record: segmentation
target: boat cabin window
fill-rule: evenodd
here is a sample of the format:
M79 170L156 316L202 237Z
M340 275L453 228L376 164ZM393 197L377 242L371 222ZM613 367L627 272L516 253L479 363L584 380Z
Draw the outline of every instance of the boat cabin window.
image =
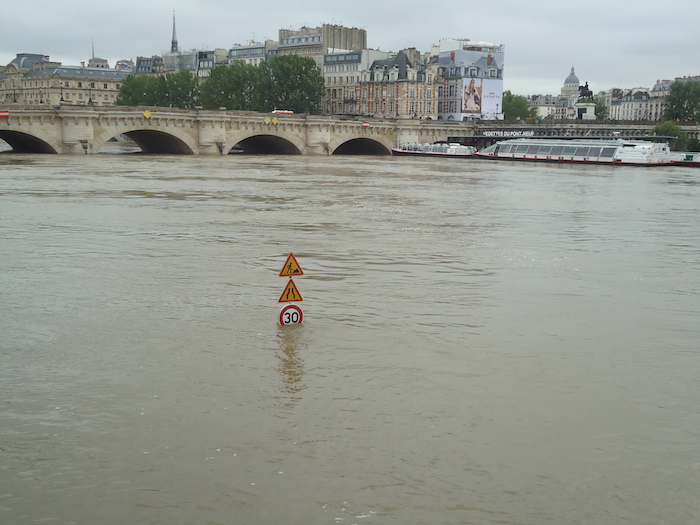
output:
M563 154L564 146L553 146L552 149L551 154L554 155L561 155Z
M565 146L563 152L564 155L574 155L576 148L572 146Z
M597 147L593 147L589 149L588 156L595 157L600 157L601 149L602 148Z
M523 153L527 152L528 148L528 145L524 144L526 145L517 145L515 149L515 153Z
M498 143L496 143L489 146L483 150L483 153L488 153L486 154L494 153L498 145Z
M537 152L541 155L547 155L551 154L552 148L552 146L540 146L539 152Z
M530 145L529 147L528 145L527 153L530 154L535 154L539 152L540 146L538 145Z
M574 154L576 156L587 156L588 154L589 148L583 147L577 147Z
M611 158L613 157L616 150L616 148L612 147L607 147L603 148L601 153L601 157L606 157Z
M501 147L499 150L500 152L505 153L510 153L511 151L512 145L508 144L504 144L506 145L501 145Z

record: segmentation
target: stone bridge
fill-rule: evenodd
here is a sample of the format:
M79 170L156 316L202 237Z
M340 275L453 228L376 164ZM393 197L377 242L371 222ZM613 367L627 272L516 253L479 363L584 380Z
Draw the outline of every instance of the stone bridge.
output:
M429 121L359 118L221 111L185 110L167 108L62 106L7 106L0 108L0 137L18 153L96 154L107 142L121 136L129 137L146 153L210 155L223 155L233 152L317 155L346 154L389 155L391 147L404 142L434 142L447 140L455 132L455 123L446 123L437 120ZM460 135L472 135L473 125L459 125Z

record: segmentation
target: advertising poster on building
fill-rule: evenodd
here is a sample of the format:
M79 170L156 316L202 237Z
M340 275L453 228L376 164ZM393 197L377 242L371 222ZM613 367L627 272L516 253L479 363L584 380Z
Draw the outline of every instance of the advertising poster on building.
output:
M464 79L464 83L462 107L462 113L473 115L481 115L482 87L482 79L477 79L473 78L471 79Z
M486 79L472 78L470 79L464 79L462 103L462 113L471 116L498 118L495 116L502 112L502 89L503 81L499 79Z
M483 79L481 92L482 96L481 113L483 119L494 118L499 118L503 111L502 97L503 91L503 79Z

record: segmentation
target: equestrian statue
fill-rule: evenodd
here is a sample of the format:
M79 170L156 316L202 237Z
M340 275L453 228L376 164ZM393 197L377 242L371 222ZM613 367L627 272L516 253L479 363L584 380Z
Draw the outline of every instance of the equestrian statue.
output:
M584 86L579 86L579 93L580 91L579 99L584 98L592 98L593 94L592 90L589 89L588 82L586 82Z

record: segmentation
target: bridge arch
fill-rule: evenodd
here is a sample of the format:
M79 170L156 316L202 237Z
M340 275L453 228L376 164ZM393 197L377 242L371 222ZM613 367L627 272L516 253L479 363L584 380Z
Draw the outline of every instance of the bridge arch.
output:
M330 151L332 155L391 155L391 147L384 143L384 141L378 138L357 137L349 139L340 139L331 143Z
M61 152L61 146L53 137L47 136L37 136L43 134L31 134L23 132L11 130L0 130L0 139L2 139L12 148L14 153L37 153L56 154Z
M198 146L191 136L172 127L166 131L156 128L146 128L121 125L123 126L110 126L96 134L93 146L95 152L99 151L107 142L118 135L123 134L135 142L141 149L143 153L158 154L183 154L190 155L198 153Z
M277 133L263 132L264 133L242 134L237 134L226 142L222 147L222 153L225 154L235 151L254 154L275 154L298 155L302 154L305 145L293 135L282 135Z

